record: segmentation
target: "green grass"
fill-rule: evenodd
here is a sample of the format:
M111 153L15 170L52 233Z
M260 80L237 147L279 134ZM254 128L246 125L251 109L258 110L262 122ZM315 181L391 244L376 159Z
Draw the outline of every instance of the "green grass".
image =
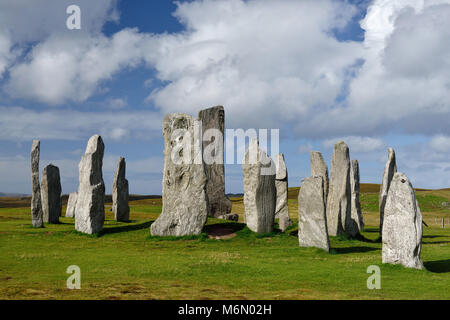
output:
M247 299L450 299L450 226L444 230L437 225L424 228L422 255L427 270L412 270L397 266L381 265L381 243L377 242L378 232L376 214L367 209L378 211L377 194L364 193L361 197L366 225L362 240L331 237L331 252L310 248L299 248L295 224L286 233L276 232L260 235L251 232L241 221L237 223L214 219L209 219L202 235L189 237L151 237L148 229L161 210L161 200L140 200L131 202L131 223L115 222L108 211L104 229L99 235L90 236L74 231L74 219L62 217L59 225L47 225L41 229L35 229L30 226L29 208L0 208L0 299ZM419 191L418 197L425 219L434 216L443 216L450 218L449 210L440 208L441 197L448 202L450 192L437 194L427 191ZM81 290L66 290L66 268L71 265L78 265L81 269ZM365 272L370 265L378 265L381 269L381 290L369 290L366 286L367 278L371 275ZM236 237L226 240L208 239L207 233L220 224L235 231ZM233 200L233 211L239 213L242 221L241 200ZM292 217L295 223L296 201L292 198L289 204Z

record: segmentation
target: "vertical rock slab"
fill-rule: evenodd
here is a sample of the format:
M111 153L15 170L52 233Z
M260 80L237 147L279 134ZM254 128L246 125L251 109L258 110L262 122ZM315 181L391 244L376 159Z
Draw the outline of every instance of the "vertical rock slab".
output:
M121 221L126 222L130 221L129 216L130 211L128 202L129 200L129 187L128 180L125 178L126 174L126 163L124 158L120 157L118 161L117 166L115 173L113 182L112 197L113 204L112 205L112 209L116 221Z
M316 247L328 251L330 247L327 227L325 197L323 178L322 176L316 176L303 179L298 198L299 207L298 209L299 219L298 217L299 225L298 238L300 247Z
M288 227L292 225L292 222L289 216L288 203L288 174L285 161L284 154L277 154L274 160L276 168L275 187L276 185L276 201L275 218L279 218L279 225L280 229L284 232Z
M152 235L163 236L180 236L200 234L207 220L208 212L208 200L206 190L207 177L202 157L199 122L188 115L180 113L175 113L164 116L162 128L165 143L164 152L164 167L162 187L162 213L151 226L150 230Z
M335 144L332 158L331 175L326 211L327 217L327 226L329 235L334 236L345 233L346 223L351 219L350 183L350 162L348 146L342 141Z
M40 140L33 140L32 145L30 157L31 159L31 167L32 189L31 208L32 226L40 228L44 226L43 221L43 216L42 207L40 186L39 177L39 169L40 147Z
M59 218L61 214L61 210L62 206L61 201L61 188L59 168L51 164L44 168L42 177L41 188L41 195L43 215L43 219L45 223L50 223L55 224L59 223Z
M362 214L360 202L360 182L359 165L358 160L351 160L350 167L350 177L351 199L351 227L349 231L353 237L360 233L364 227L363 215Z
M388 193L392 179L397 170L395 152L392 148L388 148L388 159L384 169L382 180L382 184L380 188L379 199L380 224L380 236L382 236L382 232L384 216L384 210L386 203Z
M244 202L245 212L245 221L249 229L258 233L267 233L273 231L275 215L277 192L275 182L276 170L272 160L264 151L259 148L259 144L257 139L252 139L243 161Z
M224 142L225 116L224 109L221 105L207 109L201 110L198 115L198 119L201 120L203 137L205 140L202 141L203 144L205 167L208 179L206 185L206 189L208 200L208 216L217 217L229 214L232 208L232 203L225 193L225 178L224 155Z
M420 269L424 268L423 264L420 258L422 237L422 216L415 194L413 187L407 177L402 173L397 172L391 181L384 210L384 220L382 238L382 263L400 264L406 267Z
M104 150L104 144L100 135L94 135L89 140L84 154L79 164L79 185L75 213L75 229L80 232L90 234L99 233L103 228L104 220L105 216L104 209L105 187L102 175L102 169Z
M77 198L77 192L73 192L69 194L68 202L67 203L66 212L65 216L68 217L73 218L75 217L75 213Z
M327 201L327 199L329 191L329 182L328 169L327 165L322 156L321 152L317 151L311 151L310 156L310 160L311 176L322 176L324 184L325 204Z

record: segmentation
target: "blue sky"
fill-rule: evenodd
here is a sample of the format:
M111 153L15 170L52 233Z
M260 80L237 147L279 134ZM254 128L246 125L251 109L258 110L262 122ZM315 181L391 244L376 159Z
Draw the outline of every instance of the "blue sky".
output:
M75 191L78 184L78 163L90 136L98 132L105 140L104 179L110 193L117 157L126 157L130 193L161 194L163 140L160 131L162 117L169 112L184 112L195 116L200 109L216 105L225 105L227 128L280 128L280 152L285 153L291 186L298 186L309 173L309 150L320 150L329 165L334 142L342 139L348 143L352 159L359 159L362 182L380 182L389 145L396 150L399 171L404 172L417 187L441 188L450 186L450 61L447 56L450 49L450 1L387 0L361 1L224 0L168 1L57 0L10 1L0 3L0 192L31 193L29 155L32 139L41 139L41 169L50 162L60 167L63 193ZM226 192L243 192L241 165L226 165ZM81 30L67 30L65 23L68 16L65 11L71 3L81 7Z

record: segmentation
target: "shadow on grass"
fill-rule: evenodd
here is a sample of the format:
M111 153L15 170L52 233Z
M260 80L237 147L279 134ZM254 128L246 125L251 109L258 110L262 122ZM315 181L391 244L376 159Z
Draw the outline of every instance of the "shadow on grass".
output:
M131 225L120 226L118 227L112 227L106 228L101 231L100 236L107 234L112 234L116 233L134 231L149 228L153 221L150 221L139 224Z
M446 259L448 260L441 260L424 262L424 265L427 270L434 273L449 273L450 271L450 259Z
M243 229L247 226L243 223L229 222L231 223L219 223L215 224L207 225L204 227L203 232L205 232L208 234L215 231L216 229L229 230L230 233L234 233Z
M357 247L347 247L341 248L343 247L336 248L332 248L330 249L330 253L340 254L359 253L368 252L373 251L380 250L379 248L365 247L359 246L355 246Z

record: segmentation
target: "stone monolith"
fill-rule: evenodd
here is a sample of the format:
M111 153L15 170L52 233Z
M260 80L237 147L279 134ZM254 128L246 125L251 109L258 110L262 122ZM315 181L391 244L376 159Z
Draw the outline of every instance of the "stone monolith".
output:
M129 215L130 211L128 202L129 198L129 187L128 180L124 177L126 177L126 163L124 158L120 157L118 161L117 166L115 173L113 182L112 197L113 204L112 205L112 209L116 221L129 222Z
M32 145L30 157L31 159L31 167L32 189L31 207L32 225L34 227L43 227L43 216L42 207L40 186L39 175L39 169L40 147L40 140L33 140Z
M391 181L384 209L384 218L382 238L382 263L400 264L406 267L420 269L424 268L423 264L420 258L422 237L422 216L415 194L414 190L409 180L403 173L396 172Z
M328 194L329 190L329 184L328 167L326 163L323 158L322 153L318 151L311 151L310 156L310 160L311 176L322 176L323 178L324 186L325 204L327 201Z
M275 181L277 197L276 202L275 218L279 218L279 225L280 229L284 232L288 227L292 225L292 222L289 216L288 203L288 174L285 161L284 154L276 154L274 161L276 168L276 174Z
M41 195L43 215L43 219L45 223L50 223L55 224L59 223L59 218L61 214L61 210L62 206L61 201L61 188L59 168L51 164L44 168L42 177L41 186Z
M351 160L350 165L350 183L351 205L351 217L350 228L348 228L348 231L346 230L350 235L354 237L362 231L364 227L363 217L361 209L360 200L360 182L359 165L358 160Z
M66 210L66 212L65 216L68 217L73 218L75 217L75 213L77 198L77 192L73 192L69 194Z
M386 164L384 170L382 178L382 183L380 188L379 199L380 224L380 236L382 236L382 232L384 216L384 210L388 193L390 187L391 181L394 175L397 171L395 152L393 148L388 148L388 159Z

